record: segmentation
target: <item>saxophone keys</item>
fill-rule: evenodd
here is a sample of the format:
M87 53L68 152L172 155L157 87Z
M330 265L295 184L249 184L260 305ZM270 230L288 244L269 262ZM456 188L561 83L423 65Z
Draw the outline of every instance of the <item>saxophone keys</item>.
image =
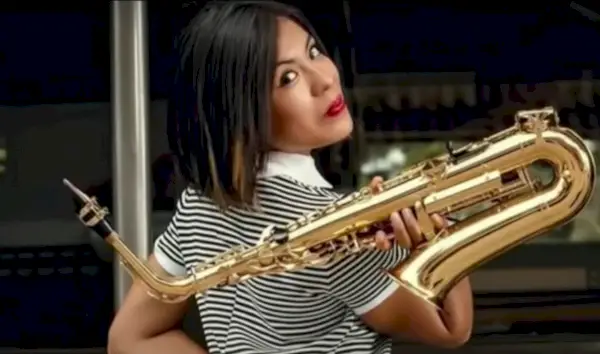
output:
M274 234L275 226L273 225L269 225L262 231L260 236L259 239L258 244L262 244L265 243L271 239L271 238ZM287 230L292 231L293 231L295 225L290 225L289 229Z
M284 271L291 271L295 270L298 266L298 264L294 262L290 262L289 258L288 260L282 261L278 264L283 270Z
M232 273L227 279L226 284L229 285L234 285L239 283L244 280L244 277L237 273Z
M414 206L415 215L421 230L425 238L428 242L433 240L436 236L435 226L432 219L423 206L422 202L417 201Z
M355 235L352 235L350 245L350 253L357 253L361 251L363 247L362 246L361 242L360 242L358 237L355 233Z
M256 261L261 268L272 266L274 263L275 256L272 250L264 247L261 247L257 252L258 257Z
M323 215L327 215L333 213L339 206L336 204L334 203L332 204L324 209L323 209L322 213Z

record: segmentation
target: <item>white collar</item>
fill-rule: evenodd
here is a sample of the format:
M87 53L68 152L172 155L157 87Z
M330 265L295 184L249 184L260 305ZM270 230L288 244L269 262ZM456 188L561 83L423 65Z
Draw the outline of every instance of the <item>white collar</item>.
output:
M268 156L267 164L263 170L259 175L259 177L268 177L285 175L286 176L291 177L302 183L316 187L327 188L332 188L332 184L328 183L318 170L315 164L313 157L309 155L283 152L271 152Z

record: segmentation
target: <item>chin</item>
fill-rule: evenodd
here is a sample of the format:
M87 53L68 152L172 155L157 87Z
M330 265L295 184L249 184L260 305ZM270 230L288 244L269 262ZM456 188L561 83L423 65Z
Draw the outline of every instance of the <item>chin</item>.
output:
M328 141L323 144L323 147L335 144L341 142L350 138L354 128L354 124L352 119L348 113L347 117L341 117L336 121L332 124L325 128L328 134L327 138Z

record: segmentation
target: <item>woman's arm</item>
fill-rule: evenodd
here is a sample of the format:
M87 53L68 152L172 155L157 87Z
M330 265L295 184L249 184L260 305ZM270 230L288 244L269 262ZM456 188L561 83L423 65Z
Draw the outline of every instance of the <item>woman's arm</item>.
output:
M457 347L465 343L470 337L473 319L473 303L469 280L464 278L447 295L441 311L396 283L383 270L393 268L404 260L408 252L397 245L387 251L373 250L340 260L330 267L328 283L331 295L342 301L358 315L364 323L379 333L394 337L399 337L438 347Z
M400 337L439 347L455 348L464 344L470 339L473 321L473 299L469 281L466 277L456 285L448 294L442 306L442 311L438 311L435 307L419 298L407 290L401 287L376 307L362 316L363 321L379 333Z
M441 311L419 298L407 289L391 284L393 291L382 293L381 301L360 316L364 321L378 332L392 336L400 336L426 344L443 347L457 347L466 343L470 339L473 323L473 300L471 288L468 278L463 278L446 296ZM419 223L412 210L405 209L390 216L390 221L394 229L393 237L402 248L413 249L426 241L421 232ZM382 231L377 237L377 245L380 250L391 250L392 244ZM447 221L438 215L432 215L432 221L438 230L448 227ZM375 177L369 185L376 194L381 190L380 186L383 180L379 177ZM371 283L381 283L381 279L371 274Z
M157 353L166 354L170 353L187 354L207 354L209 352L199 346L185 335L181 330L176 330L174 329L154 337L137 342L135 345L129 348L124 348L126 351L115 351L109 347L108 354L152 354Z
M167 304L154 299L149 296L144 285L136 281L132 286L116 316L109 331L108 348L108 354L166 354L170 353L187 354L207 354L208 352L189 339L179 328L187 309L188 302L173 304ZM162 275L168 275L157 262L154 256L151 256L148 263L149 268Z

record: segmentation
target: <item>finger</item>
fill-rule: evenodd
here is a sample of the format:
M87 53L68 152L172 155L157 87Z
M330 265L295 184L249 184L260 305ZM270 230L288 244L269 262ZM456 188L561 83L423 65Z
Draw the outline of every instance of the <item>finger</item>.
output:
M401 210L401 215L407 230L409 236L413 244L417 245L423 242L424 238L419 225L411 209L406 208Z
M386 235L385 232L380 230L379 232L378 230L375 236L375 245L377 249L384 250L388 250L391 248L391 244Z
M375 246L378 248L382 248L384 244L385 234L383 231L377 231L375 235Z
M397 241L399 246L405 248L412 248L413 245L410 237L402 218L398 212L395 212L390 215L390 222L393 228L395 237Z
M382 191L383 178L379 176L375 176L371 181L369 185L369 189L370 188L372 193L378 193Z
M432 217L433 222L435 227L439 230L443 229L447 227L448 227L448 223L447 219L444 218L438 214L433 214Z

